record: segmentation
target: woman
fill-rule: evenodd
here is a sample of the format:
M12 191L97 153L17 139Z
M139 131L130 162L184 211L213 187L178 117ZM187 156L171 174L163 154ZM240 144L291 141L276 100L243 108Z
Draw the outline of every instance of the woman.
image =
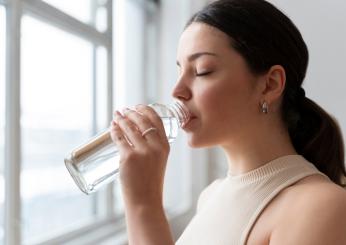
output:
M302 86L308 63L308 51L300 33L292 22L271 4L263 0L219 0L207 6L191 18L180 39L177 57L179 77L172 95L186 105L193 117L184 128L190 146L195 147L221 146L227 155L229 168L226 178L217 180L204 190L200 196L196 214L178 241L178 245L269 244L299 244L303 245L330 244L346 244L346 192L341 186L345 183L344 148L340 130L336 122L321 108L306 96ZM121 152L120 177L124 196L127 223L130 244L168 245L174 243L165 216L162 203L162 188L169 147L161 121L155 112L146 106L140 105L134 110L125 109L122 114L118 111L112 125L112 137ZM145 131L153 126L156 130ZM134 145L129 145L124 136Z

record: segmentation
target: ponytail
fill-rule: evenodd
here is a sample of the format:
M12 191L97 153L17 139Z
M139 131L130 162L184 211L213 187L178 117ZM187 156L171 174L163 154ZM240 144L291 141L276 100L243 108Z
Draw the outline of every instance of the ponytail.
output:
M345 170L344 145L341 131L336 119L330 115L313 101L306 97L301 100L299 109L296 112L296 116L293 116L292 110L283 110L285 120L288 126L290 136L293 144L297 152L305 157L309 161L315 165L319 170L325 174L335 183L342 186L345 186L346 171Z

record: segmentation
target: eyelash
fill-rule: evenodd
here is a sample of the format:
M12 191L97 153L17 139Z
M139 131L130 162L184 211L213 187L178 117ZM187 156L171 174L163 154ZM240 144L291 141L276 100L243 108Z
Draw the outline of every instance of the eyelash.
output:
M211 71L207 71L209 72L197 73L196 71L196 76L204 76L208 75L212 73Z

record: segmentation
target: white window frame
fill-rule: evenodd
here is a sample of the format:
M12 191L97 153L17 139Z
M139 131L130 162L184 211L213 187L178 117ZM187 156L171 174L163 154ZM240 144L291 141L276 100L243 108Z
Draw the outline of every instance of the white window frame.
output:
M0 4L4 5L6 9L6 77L5 84L6 90L5 125L5 164L4 168L5 190L5 209L4 226L5 244L12 245L18 245L22 244L20 223L21 217L20 174L21 169L20 162L21 149L20 120L20 73L21 69L20 64L21 54L20 45L21 19L24 14L29 15L48 24L59 28L69 33L82 38L94 44L94 64L96 59L96 49L99 45L105 47L107 52L107 90L109 91L107 97L107 113L109 121L111 120L112 110L112 92L113 74L112 69L113 65L112 54L112 0L109 0L107 6L107 31L102 33L92 26L82 22L58 9L40 0L0 0ZM36 241L31 243L38 244L63 244L69 242L81 245L80 241L88 241L88 244L92 243L96 243L101 240L116 234L124 234L125 227L123 217L117 216L114 212L114 205L112 185L104 193L105 202L106 218L96 221L89 225L60 235L53 238L49 238L43 241ZM94 77L94 85L96 80L96 74ZM96 125L94 129L96 132Z

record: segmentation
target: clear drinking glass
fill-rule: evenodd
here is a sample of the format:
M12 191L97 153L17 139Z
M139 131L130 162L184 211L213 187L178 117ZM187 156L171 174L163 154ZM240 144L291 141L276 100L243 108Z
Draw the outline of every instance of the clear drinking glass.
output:
M72 150L65 159L65 164L72 177L77 185L84 193L89 194L94 192L106 184L111 182L116 179L119 169L119 156L117 147L113 142L110 135L109 128L103 132L95 136L84 144ZM155 104L148 105L153 108L161 118L163 122L165 130L169 143L173 142L178 133L178 129L186 123L189 119L189 112L181 102L177 101L171 105Z

